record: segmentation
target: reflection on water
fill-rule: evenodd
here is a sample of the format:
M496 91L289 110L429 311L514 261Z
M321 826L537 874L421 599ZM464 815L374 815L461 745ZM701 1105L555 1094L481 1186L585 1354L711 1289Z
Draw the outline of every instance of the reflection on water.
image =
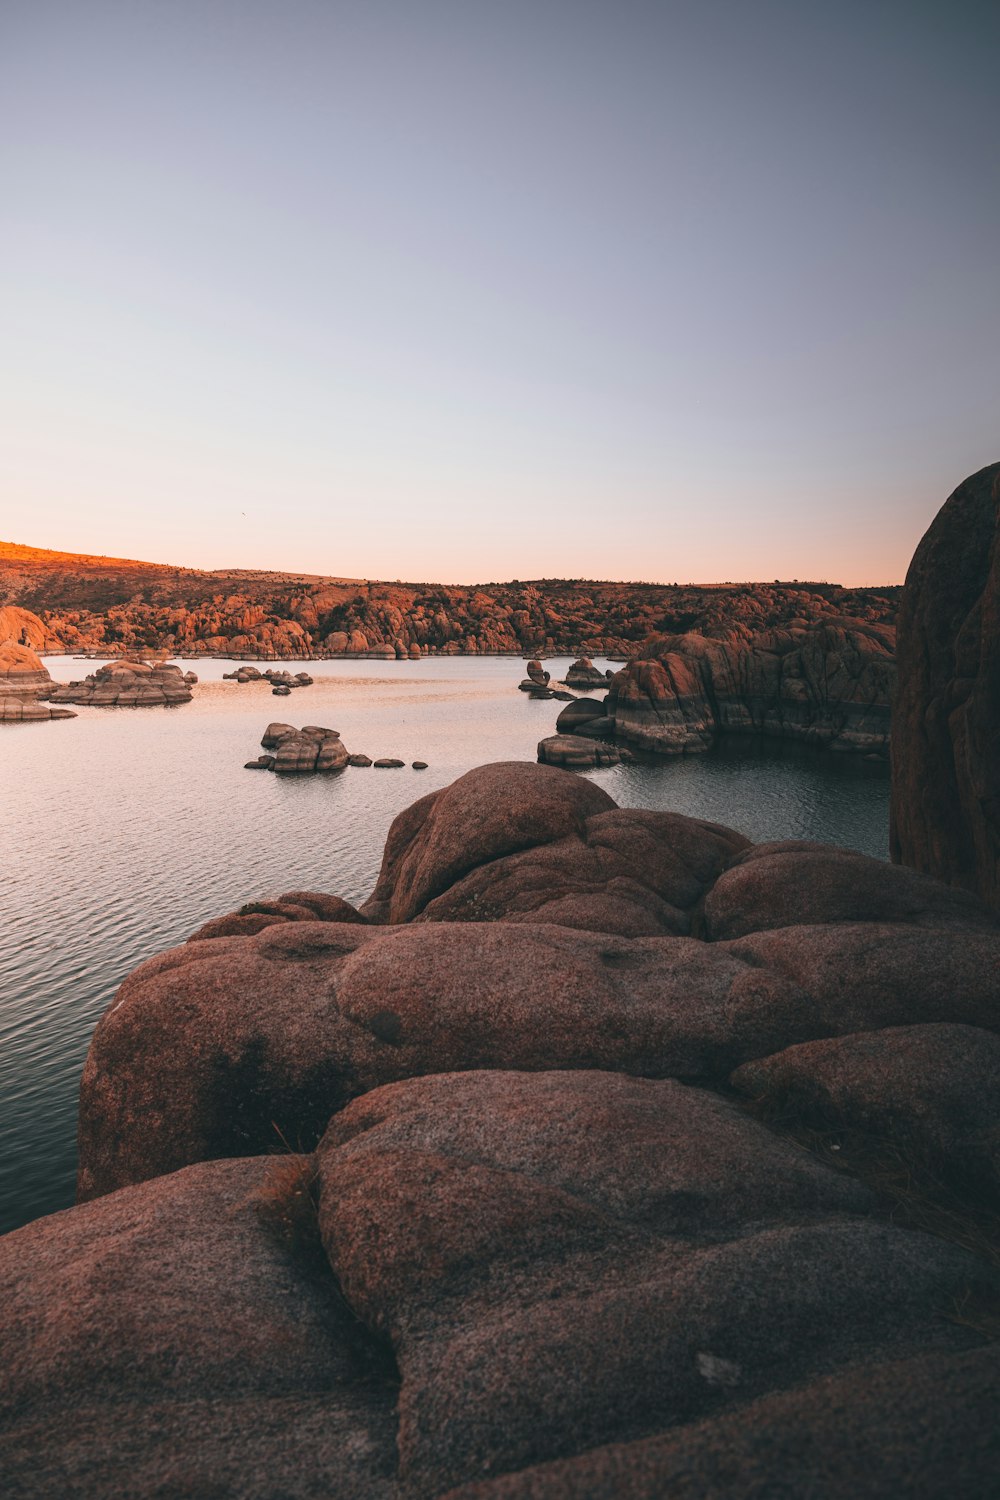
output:
M73 721L0 727L0 826L7 870L0 959L0 1231L72 1202L77 1083L92 1030L122 978L143 959L182 940L200 923L257 896L307 887L362 901L374 885L387 828L399 810L475 765L502 759L534 760L536 741L551 732L560 703L532 701L516 690L522 666L513 659L444 658L415 663L374 661L305 663L317 682L287 698L274 698L267 686L222 682L231 661L195 662L202 683L192 703L175 709L82 709ZM623 805L669 808L736 827L754 839L805 837L843 843L883 858L887 839L888 777L879 765L732 740L714 754L586 773ZM242 769L273 719L336 727L351 751L430 762L427 771L352 769L332 778L283 779ZM93 668L72 658L48 658L53 677L67 681ZM569 662L548 663L557 677Z

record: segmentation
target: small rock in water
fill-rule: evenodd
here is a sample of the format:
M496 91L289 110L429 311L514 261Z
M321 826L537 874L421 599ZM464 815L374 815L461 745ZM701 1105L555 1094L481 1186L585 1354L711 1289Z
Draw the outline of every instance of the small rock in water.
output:
M412 763L412 769L419 770L427 769L429 764L423 761L417 760Z
M395 758L384 757L375 760L373 763L375 768L402 768L405 764L403 760Z

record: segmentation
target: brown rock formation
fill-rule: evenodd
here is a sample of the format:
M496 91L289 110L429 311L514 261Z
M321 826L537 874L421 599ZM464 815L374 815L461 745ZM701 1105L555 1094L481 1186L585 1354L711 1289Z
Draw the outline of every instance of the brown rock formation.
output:
M618 741L652 753L671 754L705 750L723 733L755 734L798 740L834 750L883 755L888 752L894 640L892 627L832 616L818 621L794 621L786 628L750 634L735 629L713 639L696 633L655 638L642 645L639 659L628 664L613 680L606 707Z
M31 722L76 717L71 711L51 708L43 701L50 697L53 687L51 676L33 648L45 644L45 630L41 621L28 611L12 607L2 607L0 611L0 723Z
M566 733L558 733L539 742L537 749L538 763L572 769L603 767L617 765L622 757L618 747L592 738Z
M197 683L197 676L192 672L185 673L175 664L126 658L108 663L84 679L54 686L50 694L53 703L71 703L101 707L175 706L191 701L193 685Z
M240 937L193 943L150 962L129 978L95 1036L81 1091L81 1185L86 1196L207 1156L266 1149L275 1118L304 1144L337 1106L386 1081L455 1069L587 1066L688 1079L723 1080L736 1065L803 1041L890 1026L947 1022L990 1028L996 1021L1000 926L972 897L863 856L838 850L754 849L729 830L668 814L618 808L596 785L544 766L515 763L481 768L412 805L392 826L377 887L361 912L376 928L303 920ZM242 1117L234 1114L233 1090L241 1078L255 1102ZM171 1042L183 993L186 1033Z
M564 679L567 686L571 688L588 690L598 688L607 688L609 681L607 674L594 667L593 663L587 656L573 662L567 671Z
M891 845L893 859L975 891L996 908L1000 905L1000 462L971 475L949 498L915 551L907 576L899 619L899 673L895 697Z
M299 730L290 725L271 723L266 730L261 741L266 753L255 762L246 763L248 769L261 768L281 774L329 773L341 770L349 763L349 756L338 731L320 726L306 726Z
M329 1274L320 1275L294 1239L297 1194L308 1203L309 1165L296 1156L202 1164L84 1210L40 1220L0 1240L0 1306L6 1354L0 1368L0 1458L7 1497L209 1496L268 1497L308 1493L286 1474L308 1452L317 1487L334 1496L389 1497L395 1495L395 1391L391 1375L379 1377L370 1350Z

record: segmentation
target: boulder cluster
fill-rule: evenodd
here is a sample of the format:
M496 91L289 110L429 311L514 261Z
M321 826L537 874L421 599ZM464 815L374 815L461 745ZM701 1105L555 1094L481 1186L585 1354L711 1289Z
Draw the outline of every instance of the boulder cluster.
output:
M295 774L334 773L347 767L401 768L406 764L402 759L387 757L374 760L365 754L348 752L342 742L338 731L324 727L311 725L298 729L288 724L277 722L268 725L261 740L264 752L255 759L245 763L245 769L271 771L280 774ZM427 762L414 760L411 767L418 770L427 769Z
M309 686L313 684L314 679L304 671L293 674L283 669L268 669L262 672L254 666L244 665L234 672L223 674L223 680L233 680L242 684L249 682L266 682L271 685L273 694L277 696L288 696L293 689Z
M973 895L847 850L796 842L754 846L733 830L672 814L619 808L595 784L546 766L484 766L416 803L394 821L373 896L362 906L298 890L217 919L127 978L94 1035L81 1089L79 1206L0 1240L7 1470L18 1482L102 1496L164 1492L410 1497L693 1496L799 1495L973 1494L997 1456L992 1408L1000 1356L991 1338L1000 1283L966 1203L1000 1204L999 920ZM884 1180L886 1162L905 1167L909 1199Z
M84 679L55 685L49 694L53 703L69 703L99 707L175 706L191 701L193 687L198 681L197 675L190 671L185 673L175 664L141 659L125 658L109 662Z

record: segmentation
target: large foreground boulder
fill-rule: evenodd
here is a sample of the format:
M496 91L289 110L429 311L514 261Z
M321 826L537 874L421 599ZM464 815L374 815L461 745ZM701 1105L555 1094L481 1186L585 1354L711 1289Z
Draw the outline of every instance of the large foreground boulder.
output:
M948 499L918 547L908 571L899 614L898 677L893 709L893 771L891 846L893 859L977 892L995 908L1000 905L1000 465L995 463L971 476Z

